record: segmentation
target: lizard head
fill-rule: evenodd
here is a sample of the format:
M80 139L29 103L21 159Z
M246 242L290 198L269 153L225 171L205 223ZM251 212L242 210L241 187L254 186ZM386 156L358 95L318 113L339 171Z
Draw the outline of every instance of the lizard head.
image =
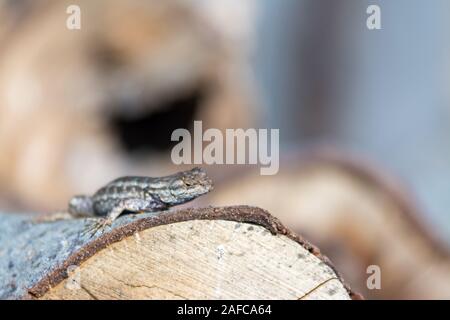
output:
M209 192L213 189L213 185L212 180L208 177L206 173L203 169L197 167L188 171L181 172L173 176L173 179L170 185L170 192L175 202L182 203L193 199Z

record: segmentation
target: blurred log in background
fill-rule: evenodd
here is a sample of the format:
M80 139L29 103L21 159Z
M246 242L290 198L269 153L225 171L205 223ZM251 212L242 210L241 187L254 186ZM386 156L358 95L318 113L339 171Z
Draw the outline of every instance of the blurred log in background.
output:
M172 0L162 2L133 0L129 1L77 1L82 10L82 30L73 32L65 29L66 9L71 1L8 1L0 3L0 13L5 30L0 42L0 185L11 207L38 210L58 209L65 206L68 197L75 193L94 191L99 185L120 175L133 174L162 175L171 172L170 150L175 144L171 139L171 133L178 128L191 128L194 120L202 120L204 128L212 127L220 129L255 126L258 121L258 113L253 112L254 101L246 65L247 49L244 40L222 30L207 13L217 9L182 1ZM234 17L234 29L245 29L246 16L239 21Z

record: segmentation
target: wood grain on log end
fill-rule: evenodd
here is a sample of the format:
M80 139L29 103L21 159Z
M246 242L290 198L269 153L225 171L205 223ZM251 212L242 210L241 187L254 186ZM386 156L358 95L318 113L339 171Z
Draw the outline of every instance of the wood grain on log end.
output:
M167 211L158 216L150 214L130 215L118 219L111 230L93 239L80 237L79 233L86 224L84 220L58 222L23 226L26 220L20 222L21 230L15 234L19 238L41 237L51 241L68 241L65 247L45 248L56 252L48 253L39 247L46 245L39 239L25 241L29 248L20 243L20 251L16 251L18 261L0 278L0 295L5 298L58 299L287 299L356 299L361 297L351 291L326 257L314 246L282 225L278 220L262 209L245 206L213 207ZM30 269L30 274L17 274L28 270L20 264L31 260L38 270ZM15 257L10 255L15 249L1 251L9 261L10 266ZM6 245L14 245L15 241L9 241ZM39 263L38 259L44 259L45 263ZM9 291L3 288L9 285Z

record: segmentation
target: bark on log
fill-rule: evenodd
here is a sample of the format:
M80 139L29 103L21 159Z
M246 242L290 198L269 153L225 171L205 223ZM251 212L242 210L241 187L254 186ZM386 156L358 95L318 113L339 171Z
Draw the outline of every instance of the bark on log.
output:
M254 207L237 206L233 207L190 209L169 211L157 216L150 214L128 215L118 219L110 230L92 239L80 234L87 222L83 219L34 224L27 218L14 215L2 215L0 225L0 298L17 299L189 299L340 299L359 298L344 283L327 258L321 255L319 250L299 236L286 229L280 222L265 211Z

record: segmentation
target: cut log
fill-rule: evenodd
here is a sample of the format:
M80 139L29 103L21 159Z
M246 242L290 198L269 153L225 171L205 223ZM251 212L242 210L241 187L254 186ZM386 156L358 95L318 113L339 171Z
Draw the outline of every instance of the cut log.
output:
M35 224L25 217L3 215L0 225L0 298L19 299L228 299L342 299L359 298L344 283L327 258L315 247L283 226L280 222L265 211L254 207L238 206L230 207L173 210L157 215L151 214L127 215L117 220L110 230L91 239L81 234L87 223L85 219L69 220Z

